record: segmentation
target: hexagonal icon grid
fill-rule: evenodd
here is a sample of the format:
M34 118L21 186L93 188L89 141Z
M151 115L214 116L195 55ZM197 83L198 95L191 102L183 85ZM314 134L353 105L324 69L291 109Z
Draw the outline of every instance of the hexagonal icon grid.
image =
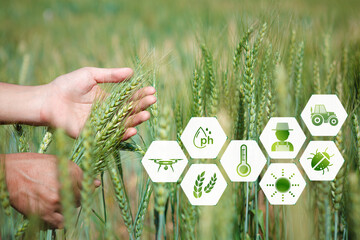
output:
M182 181L181 184L182 189L192 205L216 205L227 186L226 180L225 180L216 164L192 164L189 169Z
M220 161L224 169L232 182L251 182L256 181L261 171L266 163L266 159L256 141L252 140L232 140L226 149Z
M305 141L306 137L298 123L294 117L272 117L268 122L265 127L260 136L260 140L270 157L276 159L292 159L296 157L298 153Z
M314 136L336 136L343 124L347 117L347 113L344 108L339 99L336 95L332 94L325 94L321 95L319 94L317 95L312 95L309 100L301 114L303 120L310 132Z
M188 162L188 161L177 141L153 141L149 147L142 160L142 164L153 182L177 182L180 176L184 170Z
M190 119L181 136L181 140L183 143L191 158L216 158L227 138L227 137L218 121L215 117L194 117Z
M334 180L337 174L342 166L344 162L343 156L341 154L333 141L311 141L300 158L300 162L307 175L311 181L330 181Z
M268 199L270 204L275 205L294 205L297 201L306 185L306 183L300 172L294 163L273 163L269 165L269 166L264 176L260 182L260 186Z

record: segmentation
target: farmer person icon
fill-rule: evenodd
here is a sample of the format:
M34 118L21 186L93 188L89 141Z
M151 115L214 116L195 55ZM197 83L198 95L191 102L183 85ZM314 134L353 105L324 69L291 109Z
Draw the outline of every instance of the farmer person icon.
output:
M294 129L289 129L289 127L288 123L284 122L278 122L276 126L276 129L273 129L277 138L280 141L274 143L271 148L271 151L294 151L293 143L285 141L289 138L290 132L291 131Z

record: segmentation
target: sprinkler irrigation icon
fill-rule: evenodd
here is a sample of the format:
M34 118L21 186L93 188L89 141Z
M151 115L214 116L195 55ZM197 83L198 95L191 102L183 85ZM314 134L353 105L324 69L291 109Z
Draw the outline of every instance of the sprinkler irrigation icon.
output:
M270 203L274 205L291 205L295 204L302 192L306 184L306 183L298 169L295 164L291 163L275 163L270 165L260 183L260 185Z

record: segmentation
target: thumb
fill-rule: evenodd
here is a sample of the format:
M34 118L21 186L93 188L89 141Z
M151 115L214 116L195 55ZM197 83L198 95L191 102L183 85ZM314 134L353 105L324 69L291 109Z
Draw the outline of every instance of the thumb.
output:
M84 69L90 72L94 79L97 83L115 83L123 81L130 78L133 74L133 70L130 68L101 68L89 67Z

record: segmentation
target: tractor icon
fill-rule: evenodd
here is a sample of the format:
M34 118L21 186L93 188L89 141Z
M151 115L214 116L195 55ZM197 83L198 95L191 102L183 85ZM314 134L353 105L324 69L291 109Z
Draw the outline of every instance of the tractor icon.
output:
M312 122L315 126L319 126L323 123L329 123L333 126L336 126L338 123L338 119L335 113L333 112L328 112L323 104L316 104L314 107L314 112L312 106L311 108L311 116Z

